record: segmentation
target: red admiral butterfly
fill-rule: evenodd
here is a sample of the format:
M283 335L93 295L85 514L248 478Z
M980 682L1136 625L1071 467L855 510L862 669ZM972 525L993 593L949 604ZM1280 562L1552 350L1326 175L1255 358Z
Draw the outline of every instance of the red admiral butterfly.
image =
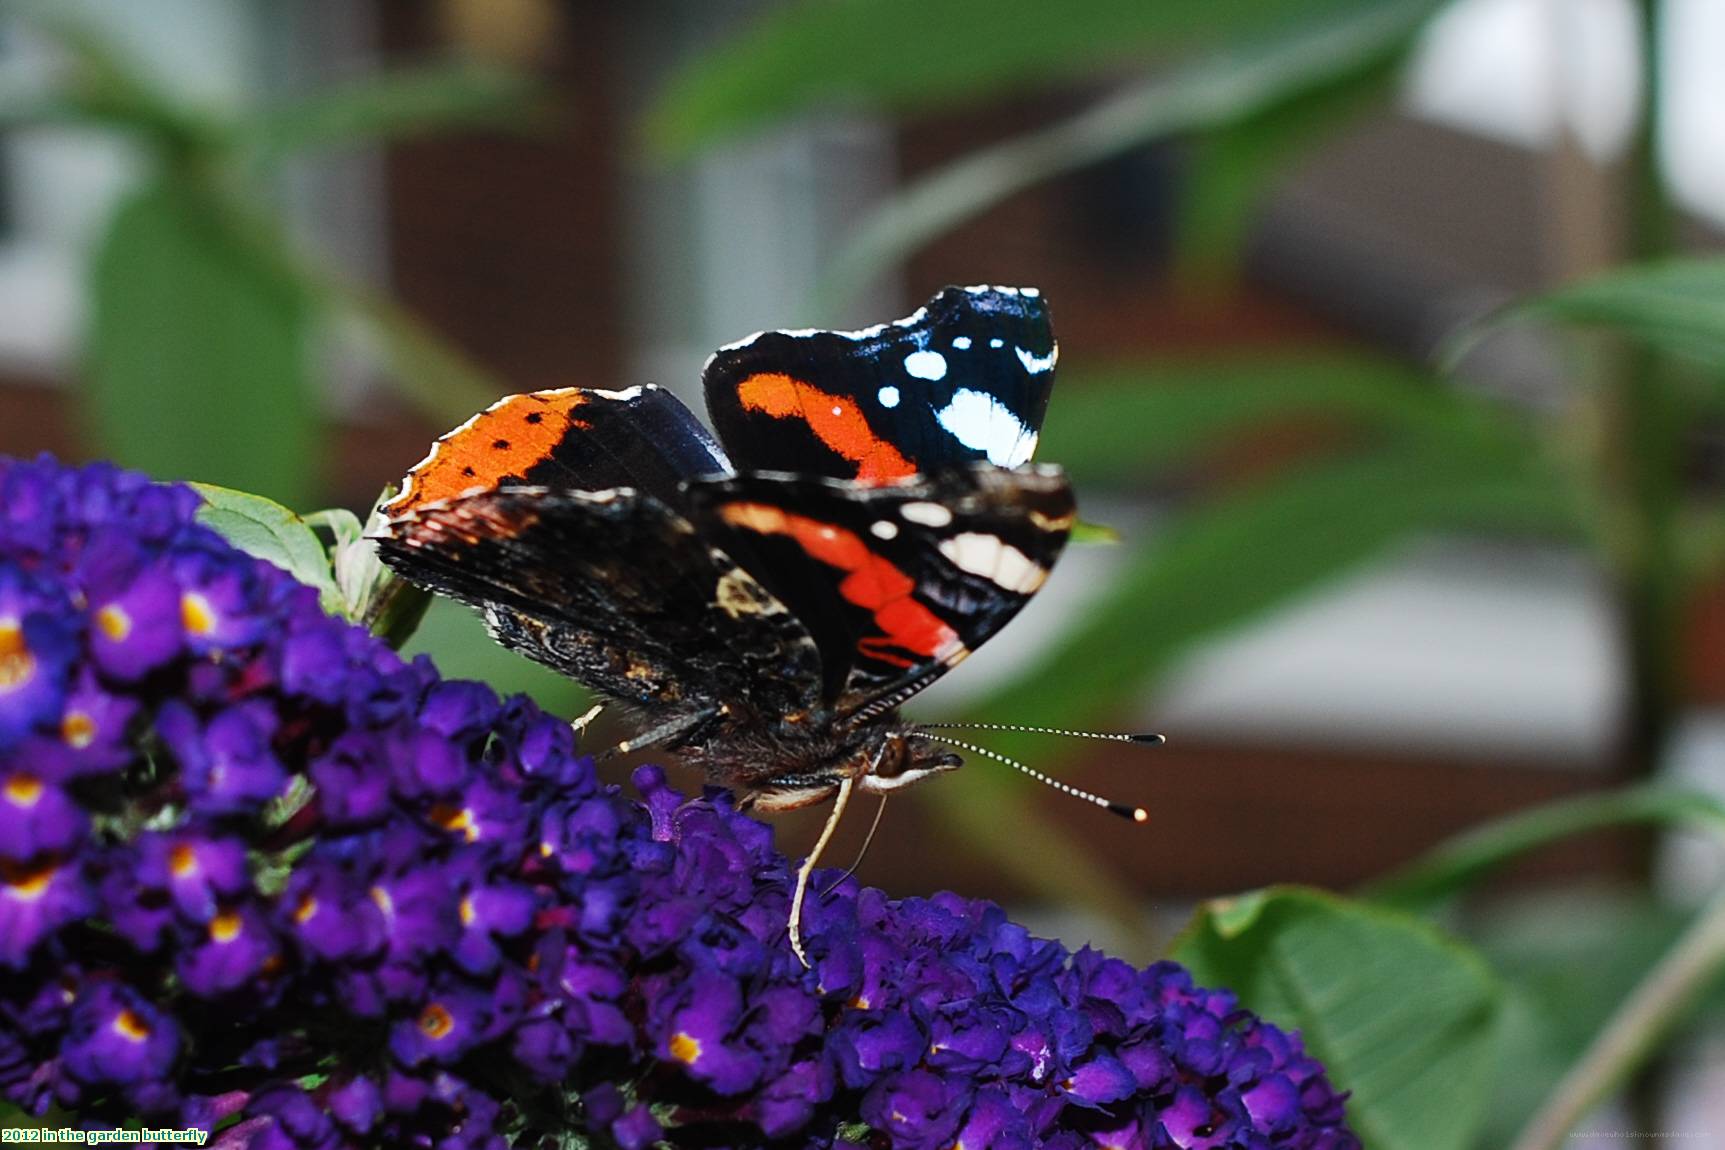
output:
M619 391L573 388L507 397L439 440L383 510L391 516L381 555L401 575L478 607L496 639L641 712L648 729L619 749L664 745L760 810L789 809L837 796L833 817L799 876L789 933L800 957L797 923L806 879L853 789L883 794L962 764L953 747L990 754L902 720L895 708L959 662L1007 622L1043 584L1076 519L1072 491L1059 467L1030 464L1058 358L1047 307L1034 288L946 288L910 317L859 331L766 331L721 349L707 363L702 381L717 440L673 394L650 385ZM1073 792L1142 822L1143 811Z

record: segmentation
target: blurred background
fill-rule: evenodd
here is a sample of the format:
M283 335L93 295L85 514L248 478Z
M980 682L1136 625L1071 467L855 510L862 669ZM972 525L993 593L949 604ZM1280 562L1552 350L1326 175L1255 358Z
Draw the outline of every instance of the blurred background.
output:
M1713 0L1097 0L1087 3L488 0L4 0L0 15L0 452L99 458L260 492L296 507L366 507L444 430L509 391L658 382L698 405L700 365L712 348L763 327L857 326L904 314L945 283L1033 284L1050 299L1064 355L1040 456L1072 470L1086 519L1114 527L1118 543L1076 545L1023 617L912 708L917 716L1165 731L1169 747L1141 752L1012 734L991 744L1081 785L1151 809L1148 830L1118 824L983 762L894 801L860 874L898 895L949 887L1007 900L1042 927L1148 958L1197 899L1279 881L1353 889L1483 819L1656 776L1725 791L1725 390L1725 186L1725 5ZM1465 929L1506 968L1554 981L1582 1037L1718 878L1718 858L1682 837L1616 829L1531 854L1470 905ZM463 611L438 607L412 644L442 664L579 714L580 691L492 647ZM1647 953L1578 976L1592 943L1628 937ZM1718 1040L1695 1039L1681 1063L1701 1081L1725 1067ZM820 814L780 822L786 850L811 843ZM830 856L841 864L868 829L865 810Z

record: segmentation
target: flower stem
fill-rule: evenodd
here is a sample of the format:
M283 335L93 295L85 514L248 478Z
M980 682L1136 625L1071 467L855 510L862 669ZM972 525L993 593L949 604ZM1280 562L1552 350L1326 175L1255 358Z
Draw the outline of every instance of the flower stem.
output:
M1561 1145L1574 1125L1615 1088L1637 1070L1697 997L1725 967L1725 891L1718 893L1679 940L1629 996L1516 1139L1511 1150L1552 1150Z

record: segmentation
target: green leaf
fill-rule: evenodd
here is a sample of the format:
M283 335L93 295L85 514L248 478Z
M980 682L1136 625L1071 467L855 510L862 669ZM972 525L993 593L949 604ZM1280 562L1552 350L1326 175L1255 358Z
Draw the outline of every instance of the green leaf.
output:
M1725 366L1725 258L1664 261L1634 265L1511 305L1463 329L1447 340L1441 358L1451 365L1493 328L1527 319L1549 319L1571 324L1603 327L1621 331L1656 347L1694 359L1712 367Z
M377 635L399 650L417 630L429 606L431 593L399 577L382 563L376 541L387 529L387 517L381 508L396 491L392 485L378 498L363 525L356 515L344 509L323 510L307 517L308 523L328 531L332 537L331 553L335 584L339 591L344 617Z
M1078 520L1072 527L1069 542L1076 544L1093 544L1114 545L1122 541L1118 530L1106 524Z
M460 127L518 127L532 118L532 103L540 88L530 76L514 71L469 62L428 66L384 75L323 92L287 106L268 109L241 121L235 136L261 159L309 150L393 141Z
M101 452L162 479L193 479L261 493L291 506L307 502L320 463L306 346L311 313L303 292L257 249L214 199L181 182L161 182L135 194L120 207L98 252L91 281L92 315L87 351L88 411Z
M1024 188L1157 139L1218 128L1259 116L1269 123L1284 104L1309 98L1348 77L1379 74L1405 53L1417 28L1437 5L1436 0L1398 0L1393 3L1320 5L1333 19L1304 19L1277 39L1265 27L1251 27L1251 38L1149 81L1055 125L967 155L899 190L863 221L827 272L819 294L828 312L929 240ZM1138 6L1145 17L1207 6L1164 2ZM1085 23L1057 4L1043 7L1051 18L1078 26Z
M1563 800L1501 818L1472 829L1435 848L1405 868L1373 884L1365 893L1376 902L1414 909L1423 909L1461 892L1520 855L1558 840L1598 829L1625 825L1684 826L1707 830L1725 839L1725 802L1706 793L1682 791L1655 783Z
M223 536L230 544L252 556L273 563L307 585L317 588L323 608L334 615L343 613L342 596L332 576L328 552L309 523L284 506L257 495L203 483L192 484L205 501L197 513L198 521Z
M1310 1053L1324 1063L1334 1085L1349 1092L1347 1119L1364 1144L1378 1150L1459 1150L1470 1145L1482 1118L1486 1096L1497 1070L1493 1040L1499 1004L1497 987L1486 965L1467 947L1412 916L1301 888L1279 888L1203 907L1170 956L1187 966L1201 984L1229 987L1252 1010L1286 1029L1298 1029Z
M1267 40L1329 20L1383 6L1379 0L1092 0L1076 6L1025 0L809 0L772 10L736 39L701 57L674 79L652 110L647 125L649 139L663 153L678 154L791 113L825 105L918 106L980 96L1064 77L1092 77L1111 67L1156 53L1167 58L1248 36Z

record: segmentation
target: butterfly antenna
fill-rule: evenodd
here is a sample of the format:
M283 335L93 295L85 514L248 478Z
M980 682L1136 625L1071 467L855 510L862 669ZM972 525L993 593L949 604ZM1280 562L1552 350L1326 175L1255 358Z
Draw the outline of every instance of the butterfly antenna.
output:
M882 820L887 797L882 793L875 815L863 844L852 864L821 893L823 898L829 895L856 872L866 856Z
M978 745L940 735L926 735L922 737L976 754L1012 767L1038 781L1072 797L1086 801L1136 823L1144 823L1150 817L1146 809L1113 801L1063 782L1005 755Z
M1119 742L1127 742L1142 745L1163 745L1167 740L1160 733L1123 733L1101 732L1001 723L966 722L962 723L918 723L919 727L930 730L951 729L966 729L1021 732Z

